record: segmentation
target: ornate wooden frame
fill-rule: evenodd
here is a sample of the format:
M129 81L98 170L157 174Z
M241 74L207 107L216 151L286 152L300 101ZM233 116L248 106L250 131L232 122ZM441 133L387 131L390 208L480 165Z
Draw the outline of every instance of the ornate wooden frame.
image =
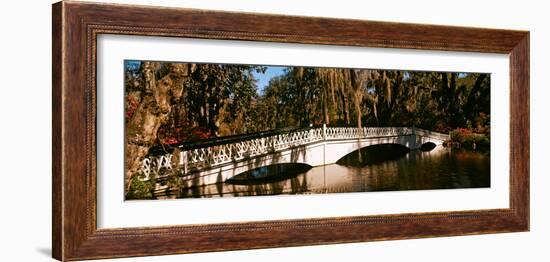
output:
M53 164L53 233L52 237L53 257L60 260L74 260L169 254L212 251L337 243L523 231L529 231L529 32L474 28L304 17L137 6L73 2L61 2L53 5L53 120ZM96 224L96 120L95 116L96 102L96 38L98 34L117 34L283 42L454 51L463 51L510 54L510 140L510 208L472 211L421 213L255 222L116 229L97 229Z

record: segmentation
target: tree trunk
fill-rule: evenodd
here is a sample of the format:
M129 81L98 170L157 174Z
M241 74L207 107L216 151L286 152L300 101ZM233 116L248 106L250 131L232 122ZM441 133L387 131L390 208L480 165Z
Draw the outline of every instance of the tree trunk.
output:
M322 100L323 106L323 110L324 122L327 126L328 125L330 124L330 120L328 106L328 92L326 87L325 86L323 93L323 102Z
M470 118L472 119L476 117L473 115L474 109L476 105L476 101L478 97L478 93L480 90L483 82L487 75L488 74L480 74L476 79L476 80L473 87L470 92L467 98L467 101L464 107L465 116Z
M348 125L350 124L350 120L349 107L348 99L344 94L343 98L344 116L344 121L346 125Z
M355 107L357 118L357 127L360 128L362 127L362 121L361 116L362 118L361 107L361 103L359 102L361 98L359 96L361 95L357 95L356 99L358 100L356 101L355 102Z
M143 69L143 73L145 80L145 90L141 102L130 120L126 124L125 176L126 188L126 193L128 192L131 180L134 175L138 174L142 166L142 160L147 154L149 150L155 143L157 139L157 132L161 125L166 122L171 111L174 102L180 99L183 92L183 81L193 67L186 64L181 64L173 65L169 74L158 80L155 77L155 68L158 64L150 62L144 62Z

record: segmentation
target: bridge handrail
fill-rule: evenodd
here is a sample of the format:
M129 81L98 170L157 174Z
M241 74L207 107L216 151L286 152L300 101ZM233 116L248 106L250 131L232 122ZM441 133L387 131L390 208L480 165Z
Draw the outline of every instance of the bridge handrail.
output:
M323 140L322 130L319 128L313 128L311 129L305 129L273 135L272 136L260 137L248 140L239 141L234 143L198 148L182 151L185 159L180 159L180 164L187 164L197 166L208 166L217 165L260 155L271 152L274 152Z
M326 139L336 139L357 138L380 137L384 136L388 136L407 135L412 134L412 129L405 127L365 127L361 128L351 127L326 127Z
M427 137L437 138L444 141L450 139L450 136L451 135L438 132L427 130L414 127L416 128L412 128L416 134Z
M149 150L149 154L154 155L158 155L163 154L170 153L176 148L183 150L188 150L198 148L202 148L212 146L223 145L228 144L264 137L295 132L303 130L308 130L314 127L305 127L303 128L283 128L252 133L242 134L227 136L205 139L199 141L185 142L172 145L155 146Z

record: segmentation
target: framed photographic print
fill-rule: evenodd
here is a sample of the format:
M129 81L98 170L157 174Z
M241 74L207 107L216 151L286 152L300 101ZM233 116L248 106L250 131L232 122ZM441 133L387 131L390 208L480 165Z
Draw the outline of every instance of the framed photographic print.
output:
M529 32L505 30L197 10L74 2L54 3L53 9L53 257L60 260L75 260L368 241L443 236L529 231Z

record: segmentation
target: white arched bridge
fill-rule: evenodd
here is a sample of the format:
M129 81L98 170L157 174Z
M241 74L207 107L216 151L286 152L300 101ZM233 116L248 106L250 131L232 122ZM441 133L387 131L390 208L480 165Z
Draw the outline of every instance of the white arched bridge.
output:
M449 135L417 128L399 127L367 127L363 128L347 127L324 127L288 130L222 138L201 143L176 146L170 152L161 150L153 151L143 161L142 171L147 181L152 173L162 178L161 170L177 170L182 178L184 184L195 186L212 184L225 181L237 175L257 168L276 164L291 163L300 163L309 165L313 167L318 166L333 164L343 157L356 150L373 145L384 144L399 144L412 149L417 149L428 142L439 146L449 139Z

